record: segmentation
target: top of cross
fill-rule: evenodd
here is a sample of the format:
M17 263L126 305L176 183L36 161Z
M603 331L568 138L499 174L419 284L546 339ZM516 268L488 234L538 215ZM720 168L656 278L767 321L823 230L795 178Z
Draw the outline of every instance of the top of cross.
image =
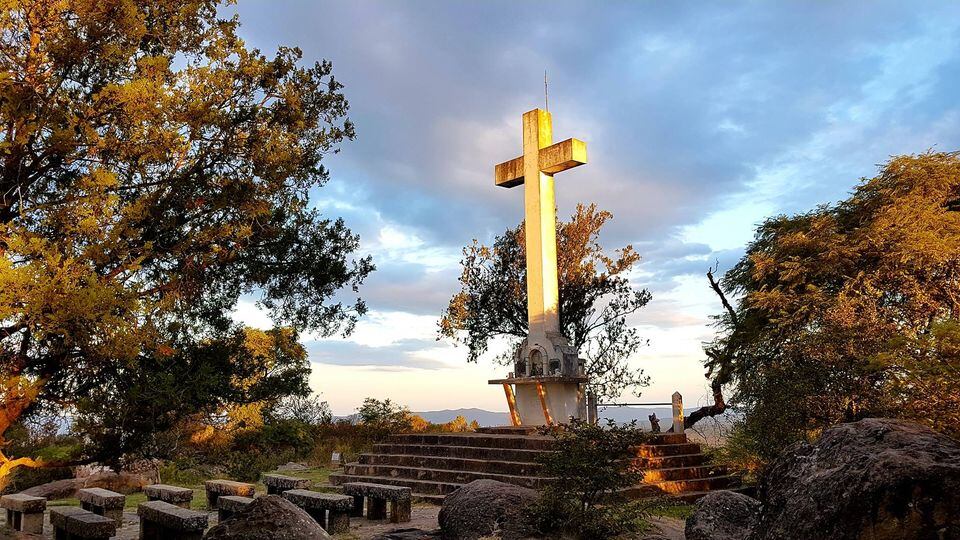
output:
M535 109L524 114L524 127L526 131L528 122L536 121L536 129L540 139L539 150L539 170L544 173L552 175L583 164L587 163L586 142L571 138L552 145L552 120L550 112L539 109ZM495 166L495 185L508 188L523 184L524 180L524 156L520 156Z

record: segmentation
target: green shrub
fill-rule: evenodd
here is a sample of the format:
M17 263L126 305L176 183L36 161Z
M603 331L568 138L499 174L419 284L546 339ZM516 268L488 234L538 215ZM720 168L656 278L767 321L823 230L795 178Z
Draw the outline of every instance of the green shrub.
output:
M609 538L644 530L644 508L637 502L625 501L619 496L619 491L640 482L642 476L631 460L633 447L643 443L648 436L638 429L635 422L622 427L609 420L607 427L574 420L571 424L544 430L557 439L556 450L540 458L544 476L555 479L541 493L539 500L529 509L531 522L544 535L563 534L585 539Z
M262 473L273 470L295 458L294 453L289 451L276 453L270 452L263 453L257 452L233 451L223 455L222 465L225 469L228 477L240 481L254 482L258 480Z
M197 462L193 458L183 457L169 462L165 462L158 466L158 475L161 483L171 484L183 486L196 486L202 484L204 480L214 476L209 467L205 467Z

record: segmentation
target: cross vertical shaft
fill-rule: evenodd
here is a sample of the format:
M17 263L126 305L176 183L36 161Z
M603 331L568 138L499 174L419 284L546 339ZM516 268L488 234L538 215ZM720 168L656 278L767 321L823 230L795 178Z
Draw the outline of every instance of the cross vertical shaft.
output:
M570 138L554 144L552 140L552 122L550 112L536 109L523 114L522 122L523 155L494 166L495 185L508 188L524 185L526 280L528 303L528 336L518 345L515 355L514 371L507 379L491 380L491 384L503 384L514 425L543 425L584 417L583 390L582 385L588 381L576 349L561 332L559 317L559 294L556 225L555 174L587 163L586 144L582 141ZM515 386L515 393L508 390L511 385Z
M552 145L552 120L549 112L536 109L523 114L523 162L525 206L525 231L527 272L528 316L529 333L534 339L545 337L547 333L559 333L559 305L556 232L556 206L553 174L542 172L539 158L541 149Z

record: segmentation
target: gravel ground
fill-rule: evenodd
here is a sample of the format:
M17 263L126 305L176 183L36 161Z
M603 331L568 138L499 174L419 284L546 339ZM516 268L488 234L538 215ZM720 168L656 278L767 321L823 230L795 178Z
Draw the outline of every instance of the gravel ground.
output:
M412 508L411 517L411 522L400 524L394 524L384 520L370 521L364 518L351 518L351 533L335 535L335 538L347 540L368 540L379 534L399 528L415 528L427 530L437 529L437 516L439 512L439 506L429 505L416 505ZM118 540L135 540L139 538L139 519L135 511L128 510L124 511L124 523L114 538ZM45 519L43 535L14 535L0 528L0 539L36 540L53 538L53 529L49 522L49 511ZM217 523L217 512L209 512L209 522L211 527ZM0 511L0 523L5 524L5 518Z
M419 529L427 531L437 529L437 518L440 507L432 505L416 505L412 508L411 522L402 524L394 524L384 520L370 521L364 518L351 518L351 532L335 536L335 538L346 540L369 540L380 534L397 529ZM637 540L684 540L683 521L666 517L655 517L650 520L660 531L645 535ZM115 540L137 540L139 535L139 521L136 511L124 511L124 524ZM15 536L0 530L0 540L53 539L53 530L47 518L42 536L30 535ZM211 527L217 523L216 511L209 513ZM0 512L0 522L5 522L5 517Z

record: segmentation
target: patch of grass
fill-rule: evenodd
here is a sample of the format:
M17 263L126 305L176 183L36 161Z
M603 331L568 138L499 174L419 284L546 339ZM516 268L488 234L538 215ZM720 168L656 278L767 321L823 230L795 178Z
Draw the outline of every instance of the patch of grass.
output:
M692 514L694 507L693 505L681 502L667 501L658 501L647 508L647 514L662 517L667 517L681 520L685 520Z
M78 498L69 498L67 499L61 499L48 501L47 506L79 506L80 502Z
M124 509L130 511L135 510L140 503L148 501L146 495L142 492L137 492L126 495L125 504ZM194 488L194 497L191 503L191 508L195 510L206 510L206 499L205 490L201 488ZM80 502L78 498L68 498L49 501L47 506L79 506Z

